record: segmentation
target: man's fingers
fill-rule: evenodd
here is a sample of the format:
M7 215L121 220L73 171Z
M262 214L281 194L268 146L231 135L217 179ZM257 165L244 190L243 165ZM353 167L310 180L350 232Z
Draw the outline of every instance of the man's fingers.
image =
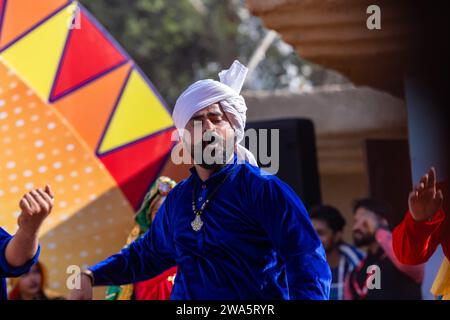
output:
M438 208L442 208L441 207L443 203L443 195L442 190L438 190L436 193L435 197L434 198L435 203Z
M35 213L34 212L39 210L39 206L37 202L35 200L33 196L29 193L28 192L25 196L25 197L29 204L31 209L31 213Z
M54 198L54 194L52 190L51 189L50 185L46 185L45 187L45 191L52 199Z
M431 167L428 173L429 178L428 179L428 186L426 187L434 187L436 182L436 172L434 167Z
M41 189L37 189L38 192L43 199L47 204L48 205L47 209L49 212L53 208L53 204L54 202L52 198L51 198L49 194L48 194L42 190Z
M427 174L426 174L423 176L422 177L420 180L419 185L422 184L423 184L423 188L426 188L428 186L429 174L428 172Z
M40 195L36 190L32 190L31 193L33 197L39 205L39 211L41 211L41 209L45 209L47 212L49 209L49 205Z
M418 192L415 190L414 190L410 192L408 197L409 199L409 201L413 201L418 198Z
M19 205L21 209L27 211L27 213L30 213L31 211L31 207L29 203L25 197L23 197L20 201Z
M41 212L42 210L46 210L48 214L53 207L54 200L52 199L53 194L48 184L45 188L45 191L41 189L37 189L27 193L22 198L19 203L20 208L27 213L31 215Z
M43 190L39 189L37 189L37 190L41 196L43 200L47 203L47 206L44 208L47 210L47 214L51 212L53 208L53 202L54 202L52 198Z
M425 187L423 182L421 182L415 186L414 191L416 191L418 195L419 196L424 189L424 187Z
M434 199L436 197L436 193L437 193L435 188L429 188L425 190L422 193L421 197L424 197L426 199Z

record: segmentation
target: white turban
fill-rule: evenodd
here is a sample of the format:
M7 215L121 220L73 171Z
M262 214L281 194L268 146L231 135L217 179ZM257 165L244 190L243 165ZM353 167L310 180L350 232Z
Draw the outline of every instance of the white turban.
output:
M257 163L253 155L250 151L239 144L243 140L246 121L246 113L247 109L244 98L240 94L248 69L238 61L236 59L228 70L222 70L219 74L220 82L210 79L201 80L194 83L185 90L176 101L172 116L180 137L182 137L183 130L188 122L195 113L212 104L219 102L223 110L226 114L235 132L237 140L237 156L240 161L246 160L253 165L257 166Z

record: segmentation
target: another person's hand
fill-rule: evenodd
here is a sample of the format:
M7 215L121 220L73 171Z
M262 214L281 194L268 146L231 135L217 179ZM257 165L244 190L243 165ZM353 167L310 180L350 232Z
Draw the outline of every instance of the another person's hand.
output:
M38 189L32 191L24 195L24 196L20 201L19 206L22 211L18 218L18 223L19 229L25 230L31 233L36 233L44 220L50 213L53 207L54 203L54 196L50 186L47 185L44 190Z
M22 211L18 218L18 230L8 244L5 250L5 258L9 265L13 267L19 267L23 265L28 261L34 257L38 249L38 235L39 229L42 223L52 210L54 201L53 198L53 194L49 186L47 185L44 190L38 189L25 194L21 200L19 206Z
M80 288L71 290L69 297L69 300L92 300L93 292L92 280L91 279L88 275L81 273L80 276Z
M443 201L443 195L441 190L437 190L436 185L436 173L434 167L431 167L427 174L422 177L419 183L409 195L408 202L409 206L409 210L414 220L419 221L423 221L431 219L436 212L441 208Z

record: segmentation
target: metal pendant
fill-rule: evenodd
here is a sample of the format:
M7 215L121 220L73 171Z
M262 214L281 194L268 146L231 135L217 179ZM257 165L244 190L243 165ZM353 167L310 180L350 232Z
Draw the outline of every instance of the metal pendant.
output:
M201 216L197 214L195 218L191 223L191 225L194 231L198 232L201 229L203 225L203 221L201 220Z

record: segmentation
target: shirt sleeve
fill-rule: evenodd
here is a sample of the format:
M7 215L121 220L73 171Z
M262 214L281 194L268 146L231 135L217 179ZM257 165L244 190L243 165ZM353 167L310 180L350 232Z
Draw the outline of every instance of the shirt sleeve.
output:
M28 272L33 265L37 262L40 252L40 247L39 245L36 253L35 256L23 265L19 267L14 267L10 266L6 259L5 253L7 246L9 242L13 237L1 228L0 229L0 277L17 277L23 274Z
M126 248L122 249L120 253L113 255L101 262L89 268L93 273L94 277L94 285L98 286L103 285L119 285L138 282L152 278L156 276L175 265L173 245L168 218L168 196L158 211L150 228L142 237L133 242Z
M444 223L446 217L444 212L441 208L433 217L430 221L425 221L419 222L414 220L409 210L403 220L393 231L393 249L396 256L400 262L404 264L415 265L425 263L435 251L438 245L441 243Z
M279 256L285 262L289 293L290 299L310 299L319 300L329 298L331 278L331 272L326 260L324 250L320 240L315 231L305 208L295 192L285 183L277 179L270 179L265 183L255 202L263 205L258 209L261 213L262 224L272 241Z

